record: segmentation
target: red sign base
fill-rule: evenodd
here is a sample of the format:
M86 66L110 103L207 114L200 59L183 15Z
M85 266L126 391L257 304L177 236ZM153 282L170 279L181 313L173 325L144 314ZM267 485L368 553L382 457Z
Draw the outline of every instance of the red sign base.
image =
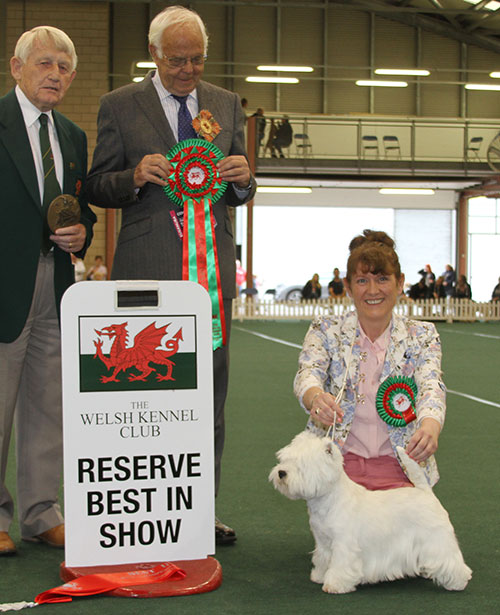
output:
M106 595L134 598L150 598L196 594L212 591L218 588L222 582L222 568L219 562L213 557L207 557L206 559L177 561L171 562L186 572L186 577L180 580L114 589ZM63 581L67 582L84 575L92 574L120 572L129 572L134 570L154 568L159 562L89 567L67 567L63 561L60 566L60 576Z

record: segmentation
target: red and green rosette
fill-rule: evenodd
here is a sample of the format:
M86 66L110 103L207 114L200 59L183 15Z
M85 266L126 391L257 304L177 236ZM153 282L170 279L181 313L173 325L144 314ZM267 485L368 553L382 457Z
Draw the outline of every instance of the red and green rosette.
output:
M388 377L379 387L376 396L376 407L379 415L387 424L397 427L401 427L406 425L416 419L415 408L415 402L417 394L417 387L415 381L411 378L403 376Z
M180 142L167 153L167 158L173 167L164 190L167 196L178 205L184 207L183 256L183 279L198 282L209 292L212 304L213 350L226 343L226 330L213 214L212 207L226 190L227 182L221 180L215 164L225 156L218 147L203 139L188 139Z

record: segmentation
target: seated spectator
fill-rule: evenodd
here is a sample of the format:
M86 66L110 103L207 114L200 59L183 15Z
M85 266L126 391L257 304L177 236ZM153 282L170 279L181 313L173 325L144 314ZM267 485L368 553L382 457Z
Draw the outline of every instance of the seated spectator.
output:
M321 296L321 285L319 281L319 276L316 272L302 289L302 295L303 299L319 299Z
M462 274L459 276L458 281L455 287L455 292L454 294L455 298L464 299L471 299L472 297L471 292L471 288L467 281L466 276Z
M285 157L282 151L282 148L286 148L290 146L292 142L293 135L293 131L291 126L289 122L288 116L285 115L278 126L276 131L276 135L274 139L273 145L279 153L281 159ZM277 157L273 150L272 152L272 156Z
M99 255L95 257L94 265L89 269L86 278L88 280L99 281L107 279L107 269L103 262L103 257Z
M444 280L444 276L439 276L436 281L434 287L433 297L436 299L442 299L446 297L443 284Z
M492 301L500 301L500 279L499 277L498 283L494 288L492 294Z
M417 283L411 286L408 295L412 300L427 299L427 288L425 284L425 279L422 277Z
M340 277L340 273L338 268L333 269L333 279L329 282L328 287L329 295L330 297L339 299L345 297L346 293L342 279Z

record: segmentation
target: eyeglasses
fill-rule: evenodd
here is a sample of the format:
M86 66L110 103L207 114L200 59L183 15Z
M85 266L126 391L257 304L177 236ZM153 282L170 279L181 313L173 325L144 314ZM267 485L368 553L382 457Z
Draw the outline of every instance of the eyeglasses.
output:
M164 59L170 68L183 68L189 60L193 66L198 66L203 65L207 58L207 55L200 54L189 58L181 57L171 57L169 58L164 56L163 60Z

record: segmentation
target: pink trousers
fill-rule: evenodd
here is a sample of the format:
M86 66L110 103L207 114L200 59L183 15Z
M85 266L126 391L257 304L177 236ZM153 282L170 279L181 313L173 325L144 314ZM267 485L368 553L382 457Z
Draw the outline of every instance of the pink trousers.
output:
M344 468L347 475L355 482L365 487L370 490L385 490L403 487L413 487L413 485L406 476L400 466L396 458L389 456L384 456L373 458L365 458L349 452L344 455Z

